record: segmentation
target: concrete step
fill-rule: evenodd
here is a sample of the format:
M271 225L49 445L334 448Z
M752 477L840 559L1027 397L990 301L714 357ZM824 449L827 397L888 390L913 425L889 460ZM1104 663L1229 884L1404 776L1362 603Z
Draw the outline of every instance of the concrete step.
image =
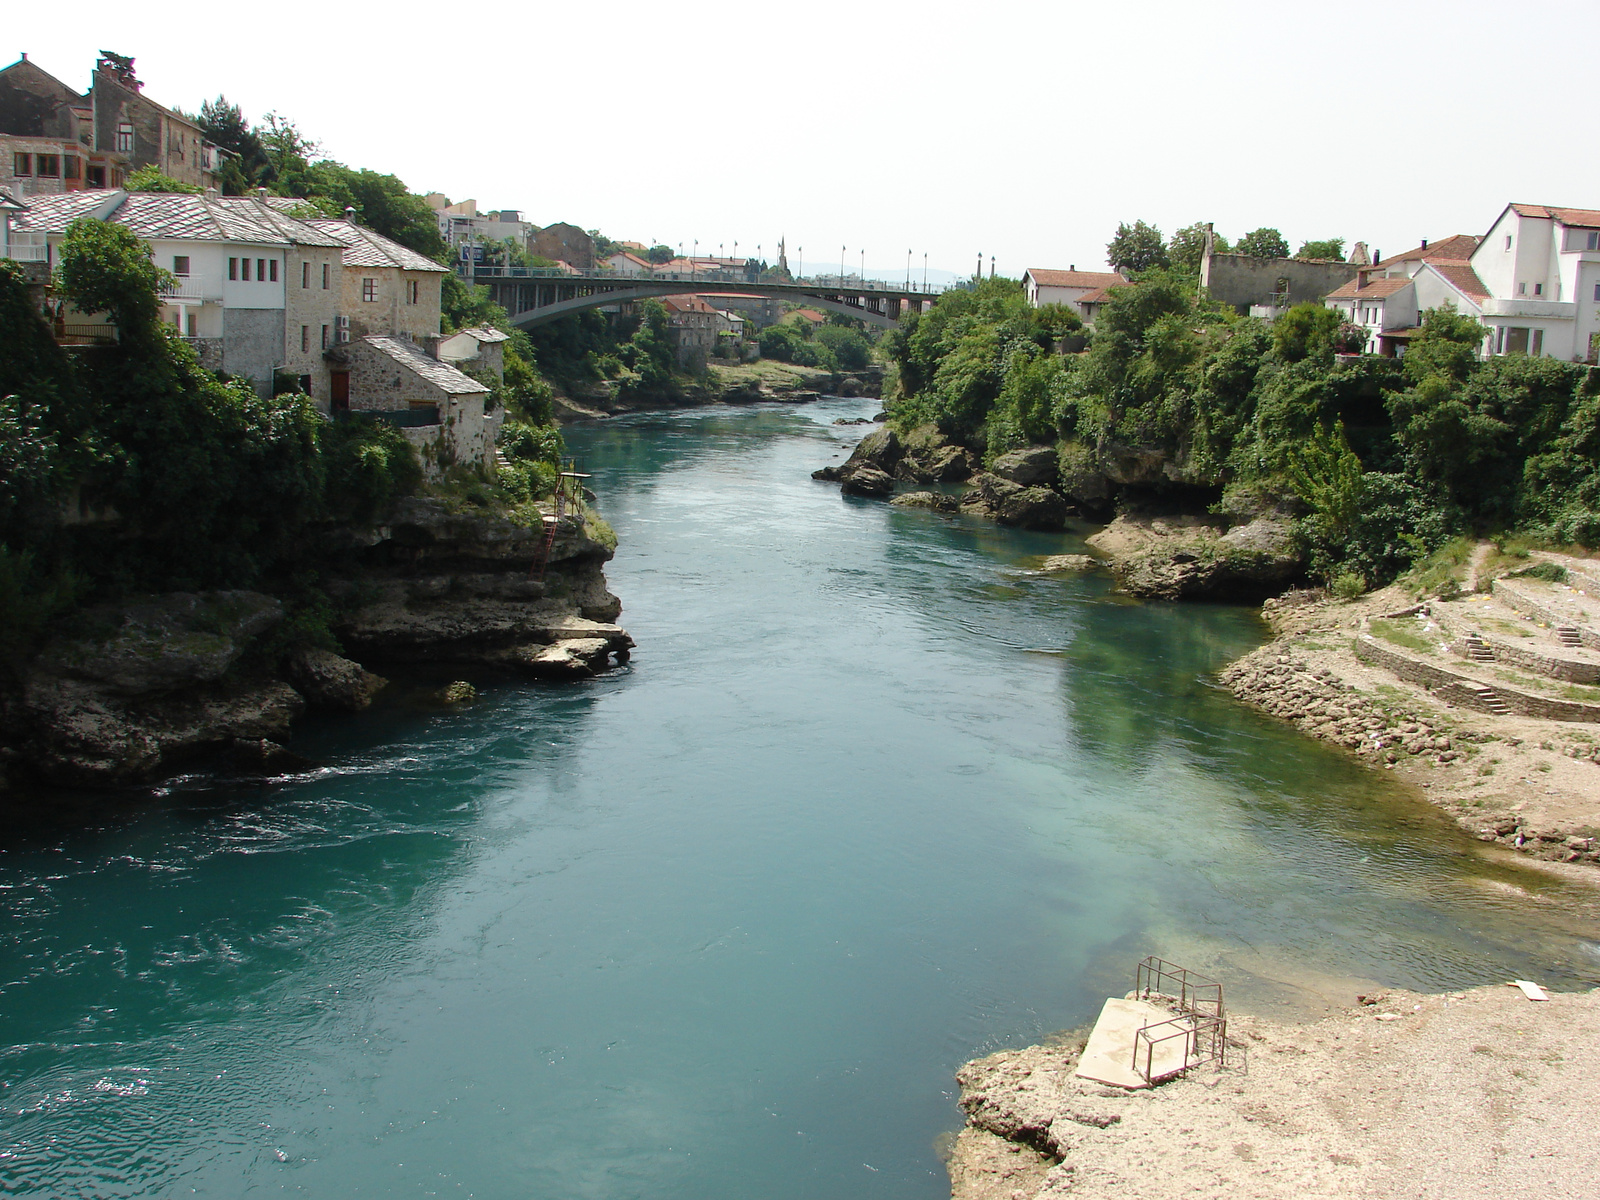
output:
M1582 645L1581 634L1575 626L1557 626L1554 631L1558 640L1565 646L1577 647Z
M1490 688L1480 685L1468 685L1471 689L1491 712L1497 715L1507 715L1510 711L1501 698Z

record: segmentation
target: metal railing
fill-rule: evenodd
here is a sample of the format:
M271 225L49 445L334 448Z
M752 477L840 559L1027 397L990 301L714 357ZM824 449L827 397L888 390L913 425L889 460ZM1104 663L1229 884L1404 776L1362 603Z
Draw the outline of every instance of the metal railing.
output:
M1135 1031L1132 1067L1150 1084L1212 1061L1226 1067L1227 1034L1221 983L1152 955L1139 962L1136 972L1135 997L1146 1001L1157 999L1178 1010L1175 1017Z
M203 302L214 299L220 300L220 296L207 295L206 289L200 281L187 278L177 278L173 284L161 289L160 294L164 299Z
M1176 1076L1197 1066L1213 1062L1225 1067L1227 1046L1226 1021L1223 1017L1204 1018L1186 1014L1139 1029L1135 1033L1132 1067L1148 1084ZM1180 1039L1182 1045L1170 1046ZM1174 1063L1173 1051L1179 1052Z
M1149 1000L1152 996L1172 998L1181 1012L1218 1018L1224 1016L1222 984L1153 955L1141 960L1136 971L1136 991L1138 998Z
M5 245L3 257L19 262L49 262L48 246L44 234L30 231L11 230Z
M117 332L115 327L110 325L58 325L54 327L55 338L59 344L100 345L114 344L117 340Z
M620 284L646 284L658 282L776 286L810 290L857 291L877 291L903 294L936 295L948 289L941 285L927 285L914 281L908 286L890 281L846 278L842 283L839 276L824 276L813 278L797 278L788 282L755 278L743 273L724 270L689 272L669 271L629 274L607 270L567 270L461 262L457 266L458 274L465 278L504 279L545 279L559 281L598 281Z
M334 411L334 420L350 420L364 418L380 421L402 428L419 428L440 425L440 414L437 405L394 410L340 409Z

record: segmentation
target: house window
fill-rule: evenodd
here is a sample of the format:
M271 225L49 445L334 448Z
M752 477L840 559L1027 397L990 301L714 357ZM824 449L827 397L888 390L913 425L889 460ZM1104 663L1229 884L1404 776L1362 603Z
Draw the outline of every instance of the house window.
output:
M197 319L195 314L191 313L185 313L185 336L192 338L196 337Z
M238 280L238 267L239 259L235 257L229 257L228 276L229 280Z
M408 281L407 286L407 304L414 305L419 302L419 284L415 281Z
M1510 251L1512 247L1512 235L1506 235L1504 248L1506 251Z
M241 258L241 275L242 281L251 281L251 260L248 258Z
M322 290L328 290L330 286L330 264L324 263L322 266Z
M128 123L121 123L118 128L116 136L116 147L118 152L131 153L134 148L134 133L133 126Z
M1504 350L1506 354L1528 353L1530 340L1530 329L1522 327L1512 327L1504 331L1506 334Z
M330 326L326 324L321 326L321 348L326 351L329 347Z
M309 352L309 326L302 325L301 330L301 352Z
M1501 354L1505 353L1506 331L1505 327L1498 327L1496 332L1495 353Z
M188 277L190 274L190 256L174 256L173 263L173 275L180 277Z
M27 177L32 175L32 155L27 153L14 153L14 175L20 177Z
M310 268L311 264L307 261L303 261L302 266L302 289L310 288Z
M1534 286L1534 296L1542 296L1543 292L1543 283L1536 283Z
M75 155L66 155L63 160L65 179L76 180L80 178L81 159Z
M269 261L270 282L277 282L279 277L278 266L278 262L275 258Z
M368 277L362 279L362 298L364 302L375 302L377 299L377 279Z
M1534 329L1532 332L1529 350L1530 355L1536 357L1542 355L1542 345L1543 329Z
M1518 295L1527 295L1527 286L1526 282L1520 282L1518 285Z
M256 277L257 281L263 282L267 280L266 260L262 259L256 259Z
M60 156L53 154L38 154L36 158L36 172L40 177L53 178L60 178Z
M88 187L92 189L104 189L106 185L106 172L104 166L89 166L86 171L86 182Z
M1596 283L1594 286L1594 299L1596 302L1600 302L1600 283Z

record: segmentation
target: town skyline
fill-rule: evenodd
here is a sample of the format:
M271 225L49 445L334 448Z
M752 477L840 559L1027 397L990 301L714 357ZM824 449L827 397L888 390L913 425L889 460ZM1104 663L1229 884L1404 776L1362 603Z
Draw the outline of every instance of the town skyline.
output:
M1485 38L1492 10L1479 2L1456 7L1447 29L1426 4L1349 7L1352 33L1332 36L1311 18L1249 2L1224 5L1200 28L1176 6L1152 3L1143 10L1154 36L1135 43L1118 15L999 6L972 17L934 6L863 13L820 5L800 28L763 13L730 29L686 27L671 15L623 3L611 25L630 30L634 60L582 51L593 32L579 15L534 10L523 27L492 22L442 56L403 18L379 25L358 13L288 4L307 18L230 32L226 13L201 29L151 30L127 12L91 3L76 33L31 12L12 22L9 62L22 53L77 88L99 48L133 56L157 101L189 112L221 92L257 122L270 110L292 120L334 159L400 176L412 190L520 210L539 225L566 220L620 239L732 247L771 258L780 233L811 263L859 268L863 248L869 273L905 264L969 276L978 253L1014 278L1030 266L1099 268L1118 221L1147 220L1166 232L1207 219L1230 239L1259 226L1277 227L1291 243L1336 236L1392 254L1424 239L1486 232L1474 224L1505 198L1553 206L1593 204L1591 175L1565 147L1560 122L1530 121L1532 111L1582 110L1580 72L1550 73L1542 31L1583 15L1575 4L1534 4L1535 19ZM1453 77L1524 78L1539 84L1485 110L1439 102L1437 80L1424 65L1383 71L1382 99L1365 98L1384 46L1428 46L1425 59L1450 62ZM677 86L686 72L706 127L640 122L647 100ZM399 73L351 71L344 50L354 37ZM1393 161L1370 197L1339 177L1375 180L1371 164ZM1381 15L1376 37L1360 33L1362 15ZM1468 167L1487 153L1498 163L1493 173ZM792 87L772 67L789 63Z

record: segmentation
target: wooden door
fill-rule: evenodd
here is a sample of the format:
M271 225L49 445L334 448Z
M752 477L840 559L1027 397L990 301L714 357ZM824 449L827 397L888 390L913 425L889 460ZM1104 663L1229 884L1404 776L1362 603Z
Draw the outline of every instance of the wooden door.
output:
M349 373L341 371L330 373L331 391L331 408L335 411L347 411L349 407Z

